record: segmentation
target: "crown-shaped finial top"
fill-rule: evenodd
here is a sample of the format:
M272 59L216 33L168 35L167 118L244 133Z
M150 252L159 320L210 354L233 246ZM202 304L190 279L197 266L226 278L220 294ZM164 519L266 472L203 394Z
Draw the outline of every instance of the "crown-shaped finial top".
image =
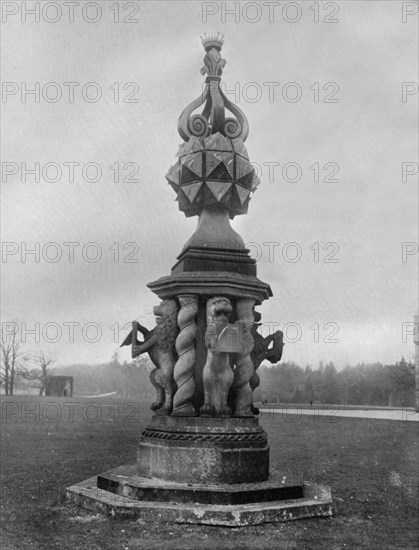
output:
M224 136L231 139L239 138L245 141L247 137L249 129L247 120L244 114L238 106L229 101L220 88L221 75L226 64L220 53L224 40L224 36L218 33L214 35L202 34L201 39L206 52L204 59L204 65L201 69L201 74L206 75L205 88L200 96L181 112L178 122L178 130L181 137L187 142L191 136L204 137L219 133ZM204 103L205 105L201 114L191 114ZM235 117L225 117L225 109L229 110Z
M205 34L201 36L202 43L204 47L207 52L212 48L216 48L219 51L221 51L224 39L224 35L220 35L217 31L217 35L208 35L208 36Z

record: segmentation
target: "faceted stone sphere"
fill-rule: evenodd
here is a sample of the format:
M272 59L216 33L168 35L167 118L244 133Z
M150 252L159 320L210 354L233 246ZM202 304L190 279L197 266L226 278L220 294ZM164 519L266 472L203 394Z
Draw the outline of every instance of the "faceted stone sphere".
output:
M267 480L269 476L269 448L266 434L255 418L217 418L161 416L154 415L150 426L143 432L138 449L137 468L138 475L166 481L186 483L226 483L230 484L258 482Z
M231 218L237 215L246 213L251 194L260 182L248 157L247 151L242 140L238 138L230 139L218 132L205 138L192 136L187 143L181 144L176 159L165 177L176 192L180 210L184 212L187 217L199 215L203 208L221 204L228 209Z

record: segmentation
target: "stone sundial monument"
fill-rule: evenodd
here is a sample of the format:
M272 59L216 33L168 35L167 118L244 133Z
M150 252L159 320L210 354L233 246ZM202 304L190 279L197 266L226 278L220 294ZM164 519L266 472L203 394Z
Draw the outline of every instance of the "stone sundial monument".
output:
M330 488L310 483L283 484L282 474L269 475L269 448L267 435L259 423L253 401L253 391L260 381L256 369L265 358L275 364L281 359L283 343L281 331L264 338L257 332L261 315L254 308L273 295L270 286L257 277L255 260L251 258L242 238L230 225L230 219L247 213L250 199L259 182L245 147L249 126L244 113L223 94L220 85L222 71L226 63L221 54L223 40L218 36L203 37L202 42L206 53L201 73L206 76L204 92L180 113L178 131L183 141L166 178L176 194L179 208L187 217L198 216L197 229L183 247L170 274L147 285L162 301L154 310L157 325L151 330L134 321L132 331L121 345L130 345L133 358L147 352L155 366L149 377L158 394L152 406L154 413L151 422L141 434L136 464L117 468L67 489L69 499L90 508L124 514L161 516L165 521L237 526L310 517L332 515Z

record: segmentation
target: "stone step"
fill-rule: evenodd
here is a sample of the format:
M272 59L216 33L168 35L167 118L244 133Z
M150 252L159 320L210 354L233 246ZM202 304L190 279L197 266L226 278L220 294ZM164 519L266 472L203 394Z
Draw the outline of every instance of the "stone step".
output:
M257 483L223 484L189 484L159 481L136 475L135 467L127 467L118 468L97 476L97 487L104 490L136 500L147 501L232 505L296 499L303 497L303 486L299 484L283 484L280 476L271 476L269 481Z
M97 487L98 477L107 477L108 472L100 476L91 478L68 488L66 494L69 501L90 510L119 518L141 518L147 520L194 524L203 524L236 527L274 522L281 522L314 517L332 517L332 505L331 492L329 487L306 482L302 484L303 492L302 498L237 504L213 504L138 500L128 496L117 494ZM156 482L156 487L161 488L165 485L161 482Z

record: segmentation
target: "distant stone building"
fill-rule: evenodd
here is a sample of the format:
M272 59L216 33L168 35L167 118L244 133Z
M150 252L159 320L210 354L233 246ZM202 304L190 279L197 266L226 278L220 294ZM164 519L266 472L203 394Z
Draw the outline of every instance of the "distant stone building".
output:
M71 397L73 393L73 377L69 376L49 376L46 384L45 393L46 396L63 397Z

